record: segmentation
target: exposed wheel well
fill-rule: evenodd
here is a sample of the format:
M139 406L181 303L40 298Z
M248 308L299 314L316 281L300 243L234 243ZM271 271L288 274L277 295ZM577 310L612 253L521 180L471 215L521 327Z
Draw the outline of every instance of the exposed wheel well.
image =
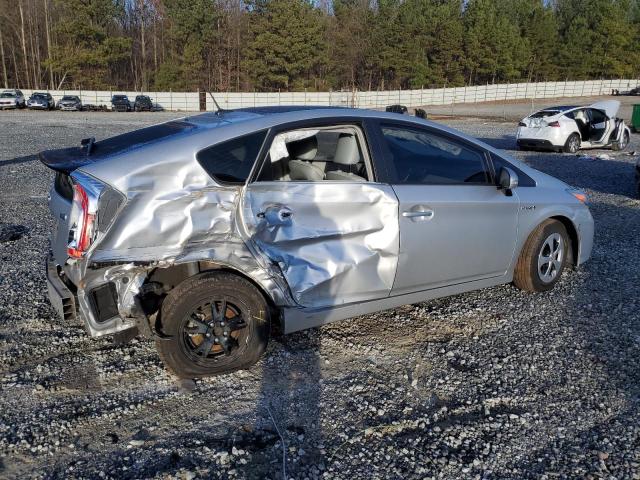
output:
M255 286L262 295L269 306L271 313L271 320L272 328L275 328L275 333L282 331L281 318L278 308L271 297L260 284L242 272L228 266L209 261L200 261L174 265L164 268L158 268L152 271L148 277L147 284L157 286L149 290L151 295L155 295L156 299L148 309L147 314L157 313L155 320L155 328L161 330L160 308L165 296L178 285L189 278L199 275L205 272L217 271L230 273L236 275L245 279Z
M573 266L577 264L579 252L579 239L577 231L572 221L568 217L560 216L553 216L551 218L561 222L564 226L570 238L571 246L571 253L570 260Z

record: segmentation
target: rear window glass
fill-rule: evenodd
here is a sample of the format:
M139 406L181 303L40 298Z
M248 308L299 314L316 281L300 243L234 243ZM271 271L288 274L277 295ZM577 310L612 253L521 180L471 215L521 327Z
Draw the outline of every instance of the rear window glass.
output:
M255 162L265 138L267 131L265 130L217 144L200 151L197 155L197 159L200 164L205 170L214 180L224 183L244 183L247 179Z
M557 111L551 110L542 110L544 111L537 112L531 115L530 118L543 118L555 115L561 112Z

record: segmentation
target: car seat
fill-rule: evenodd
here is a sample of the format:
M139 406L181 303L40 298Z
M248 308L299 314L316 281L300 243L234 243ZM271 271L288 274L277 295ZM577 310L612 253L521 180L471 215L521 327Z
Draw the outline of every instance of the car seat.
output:
M293 141L286 143L286 147L291 160L288 163L290 180L320 181L324 179L325 175L324 171L318 166L313 164L312 160L316 157L318 149L318 143L316 135L302 139Z
M330 171L326 173L326 180L333 180L358 181L363 182L367 180L361 176L351 172L351 170L355 165L358 171L362 165L359 148L357 141L354 135L349 133L341 133L338 139L335 153L333 163L343 167L337 170Z
M583 140L589 140L589 122L585 112L580 110L575 113L574 119L577 125L580 132L581 138Z

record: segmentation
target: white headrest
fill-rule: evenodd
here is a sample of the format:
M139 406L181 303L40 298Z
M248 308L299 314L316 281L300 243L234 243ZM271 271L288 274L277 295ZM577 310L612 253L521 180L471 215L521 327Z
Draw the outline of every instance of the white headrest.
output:
M334 163L345 165L354 165L360 163L361 159L357 141L353 134L345 133L341 133L338 139L334 159L333 158Z

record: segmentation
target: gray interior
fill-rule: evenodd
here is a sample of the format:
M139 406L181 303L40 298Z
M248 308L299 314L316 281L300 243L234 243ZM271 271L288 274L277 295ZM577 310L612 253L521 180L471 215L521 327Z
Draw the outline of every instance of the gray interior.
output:
M285 143L285 152L276 153L272 148L271 159L271 180L280 181L338 181L361 182L368 181L368 175L359 138L355 131L350 129L339 129L307 130L305 138L295 138L305 134L304 130L284 133ZM273 139L275 144L281 139ZM295 137L289 141L287 136Z

